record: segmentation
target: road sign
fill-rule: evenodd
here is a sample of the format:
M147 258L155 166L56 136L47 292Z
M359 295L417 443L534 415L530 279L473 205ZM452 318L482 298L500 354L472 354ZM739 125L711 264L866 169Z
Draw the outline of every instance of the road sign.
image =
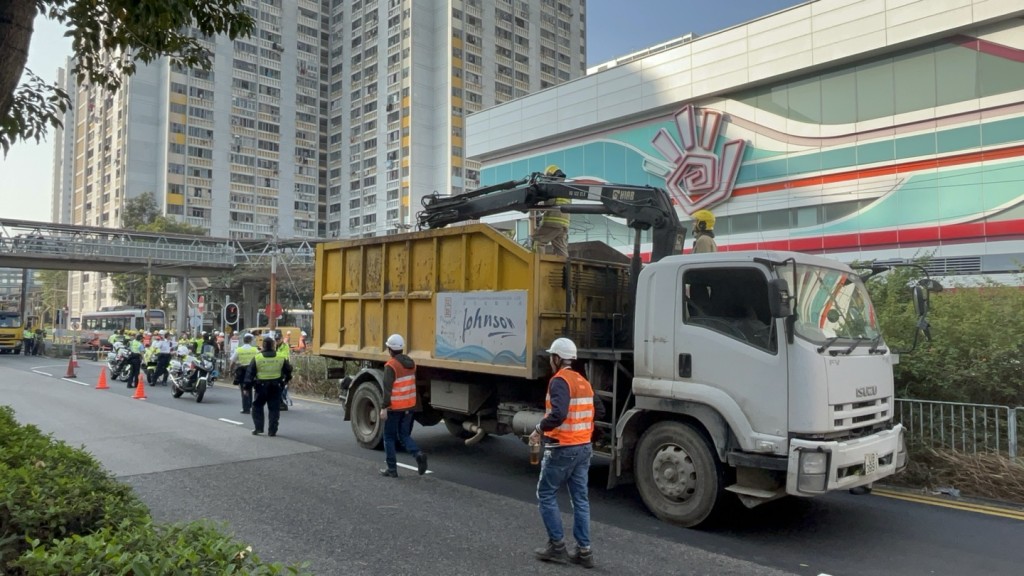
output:
M205 300L203 295L199 295L197 301L197 309L199 314L203 314L205 311Z
M189 319L190 323L190 329L198 329L202 328L203 320L201 315L194 315Z
M265 307L264 312L267 317L280 318L283 312L282 306L278 302L273 304L269 304ZM273 310L273 315L271 311L271 310Z

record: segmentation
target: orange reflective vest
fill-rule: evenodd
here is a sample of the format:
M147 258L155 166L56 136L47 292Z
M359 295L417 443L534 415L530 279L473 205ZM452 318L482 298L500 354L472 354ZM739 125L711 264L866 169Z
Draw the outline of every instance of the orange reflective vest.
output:
M411 368L405 368L396 358L392 358L385 364L395 372L395 379L392 389L390 410L406 410L414 408L416 404L416 389L415 366Z
M565 420L556 429L543 432L546 436L553 439L561 446L568 446L586 444L590 443L594 426L594 395L591 385L582 375L568 368L562 368L554 375L549 383L549 389L546 399L546 413L551 413L550 384L556 378L561 378L568 384L570 399L568 410Z

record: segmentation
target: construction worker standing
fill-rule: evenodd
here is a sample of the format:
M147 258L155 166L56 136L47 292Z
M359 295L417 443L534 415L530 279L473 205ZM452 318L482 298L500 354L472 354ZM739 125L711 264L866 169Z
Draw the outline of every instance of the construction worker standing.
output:
M694 233L695 240L692 253L696 254L701 253L711 253L717 251L717 245L714 239L714 234L715 216L708 210L699 210L693 213L694 227L693 235Z
M386 346L391 356L385 365L384 378L383 403L379 415L384 424L383 437L386 460L386 468L380 470L380 475L397 479L396 441L400 438L406 450L416 458L418 474L423 475L427 470L427 458L412 438L413 410L416 405L416 369L415 362L403 352L405 345L403 336L393 333L386 341Z
M250 414L252 403L251 391L247 390L244 384L247 368L255 357L260 354L260 350L253 345L254 336L247 332L242 339L242 343L231 356L229 362L229 369L234 375L234 384L239 386L241 396L242 404L241 414Z
M281 392L281 387L292 379L292 368L288 359L277 355L274 337L268 334L264 336L262 350L248 365L244 382L245 388L254 392L251 412L254 425L253 435L262 434L264 429L264 406L268 407L269 417L268 436L276 436L278 429Z
M535 555L540 560L554 562L572 561L590 569L595 565L590 545L590 514L588 490L588 475L592 453L591 443L595 417L600 418L604 416L604 408L584 376L572 369L571 364L577 357L577 347L569 338L557 338L548 350L551 369L555 372L548 385L545 416L532 433L529 440L531 444L541 443L545 445L537 491L540 513L548 535L548 546L536 550ZM570 554L567 550L557 496L563 485L567 485L573 508L573 534L578 548Z
M567 198L556 198L545 202L546 206L554 206L543 211L540 225L534 231L532 238L533 248L536 252L550 243L554 255L568 257L568 232L570 221L569 215L560 211L557 207L571 204L571 200ZM551 165L546 168L545 173L549 180L564 180L566 176L556 165Z
M129 342L129 355L128 359L130 368L130 372L127 387L130 388L135 388L138 383L144 348L142 342L143 336L141 332L136 334L134 339Z

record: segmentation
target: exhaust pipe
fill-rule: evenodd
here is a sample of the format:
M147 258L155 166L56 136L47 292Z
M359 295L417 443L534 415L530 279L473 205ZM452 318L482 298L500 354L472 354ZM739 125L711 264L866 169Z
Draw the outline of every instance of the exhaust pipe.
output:
M474 434L475 435L465 440L465 445L470 446L475 444L482 440L486 436L487 432L474 423L467 421L463 423L464 429Z

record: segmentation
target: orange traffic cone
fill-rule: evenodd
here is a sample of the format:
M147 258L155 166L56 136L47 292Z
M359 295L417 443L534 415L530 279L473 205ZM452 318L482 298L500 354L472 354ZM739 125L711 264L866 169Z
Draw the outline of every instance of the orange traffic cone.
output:
M66 373L65 378L76 378L74 357L72 356L69 361Z
M97 390L105 390L109 388L106 377L106 368L102 368L100 373L97 386L96 387Z
M139 375L134 395L133 394L132 399L146 399L144 387L144 380L141 373Z

